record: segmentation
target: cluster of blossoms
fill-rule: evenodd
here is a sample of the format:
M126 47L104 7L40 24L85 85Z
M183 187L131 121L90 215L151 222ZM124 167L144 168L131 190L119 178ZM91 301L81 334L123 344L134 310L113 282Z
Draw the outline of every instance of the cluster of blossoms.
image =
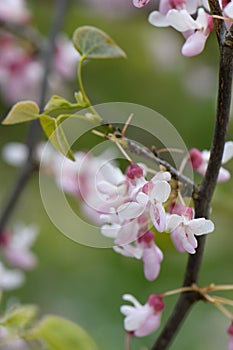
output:
M0 57L0 90L5 100L9 103L14 103L23 99L31 99L37 101L40 99L40 88L43 77L43 64L41 60L41 54L40 50L44 47L45 43L38 33L36 35L30 24L32 19L32 15L26 5L25 1L21 0L0 0L0 26L3 24L0 34L0 44L1 48ZM78 55L71 42L63 34L56 40L53 62L53 70L50 75L49 80L49 86L52 91L60 91L62 86L61 81L70 80L74 77L78 59ZM27 39L23 40L15 35L10 33L10 26L5 26L5 22L7 24L20 26L25 30L29 32L32 31L34 42L27 42ZM9 27L9 31L5 29Z
M14 227L12 231L5 230L1 233L0 240L0 251L2 258L6 261L5 262L16 269L7 269L0 261L0 290L9 290L14 289L19 287L23 284L25 279L24 274L22 271L23 270L27 271L33 269L37 263L37 259L34 253L30 251L31 246L32 246L36 239L38 232L37 228L33 225L27 226L20 224Z
M194 209L175 200L172 194L171 175L168 171L160 171L148 180L147 167L143 164L130 163L124 174L112 159L118 157L112 149L98 156L93 156L89 153L81 152L75 153L75 162L71 161L60 154L51 147L46 146L47 152L44 152L44 144L40 144L37 149L37 159L41 164L41 170L53 175L59 188L66 193L80 200L82 210L85 216L94 223L100 226L101 233L113 240L114 251L124 256L143 260L144 274L147 280L152 281L158 277L163 256L162 252L155 242L155 235L159 232L168 232L175 246L179 252L187 252L191 254L195 254L197 246L196 236L206 234L214 230L213 222L204 218L195 218ZM121 310L125 317L125 329L136 336L144 336L158 328L164 304L160 295L151 295L144 306L138 303L133 296L127 294L124 299L133 303L135 306L123 306ZM13 165L19 165L27 159L27 148L21 144L8 144L3 150L3 155L6 160ZM207 167L209 156L209 151L200 151L196 149L191 149L189 155L189 164L196 170L204 175ZM233 157L233 142L229 141L225 145L223 164ZM225 181L230 178L230 173L225 169L221 169L218 181Z
M203 51L207 39L209 35L213 30L213 18L210 14L209 4L207 0L160 0L158 11L151 12L148 19L151 24L157 27L168 27L170 26L182 33L186 41L182 48L182 54L185 56L194 56L199 54ZM233 2L229 0L223 1L219 1L222 10L222 14L225 19L227 18L232 19L233 17ZM133 0L134 6L141 8L149 3L151 0ZM231 25L231 21L226 21L226 25L229 29Z

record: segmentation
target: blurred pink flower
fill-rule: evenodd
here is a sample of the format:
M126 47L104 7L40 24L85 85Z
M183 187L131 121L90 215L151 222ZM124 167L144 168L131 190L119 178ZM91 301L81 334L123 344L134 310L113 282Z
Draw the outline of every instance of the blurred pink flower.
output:
M0 245L1 251L9 264L16 267L26 270L30 270L30 269L34 268L37 262L37 259L34 253L29 250L32 244L34 243L38 233L37 227L33 226L16 225L12 233L7 231L3 233L0 239Z
M24 24L28 22L31 18L31 14L28 9L25 1L23 0L0 0L0 20L12 22L20 24Z
M1 262L0 263L0 289L5 290L10 290L15 289L19 287L24 283L25 279L24 275L20 270L16 269L12 270L8 269L7 270Z
M233 350L233 322L229 327L227 331L229 335L230 339L229 340L229 348L227 349L232 350Z

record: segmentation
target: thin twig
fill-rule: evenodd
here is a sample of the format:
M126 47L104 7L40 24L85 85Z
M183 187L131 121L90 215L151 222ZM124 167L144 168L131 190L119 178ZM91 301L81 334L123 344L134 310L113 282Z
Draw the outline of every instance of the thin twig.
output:
M40 137L40 126L38 121L33 121L29 128L26 144L28 148L28 157L25 164L23 164L17 177L13 184L12 189L8 197L4 202L5 204L3 208L2 212L0 216L0 234L2 233L22 193L32 174L36 167L34 159L34 155L35 149ZM54 7L55 7L51 29L49 37L46 45L42 49L42 58L44 69L44 73L41 86L41 92L40 101L39 105L41 110L43 110L46 100L49 87L48 82L49 74L51 70L55 43L56 38L62 27L67 6L68 0L57 0Z
M155 164L163 167L166 171L170 172L171 176L176 180L184 184L187 190L192 197L193 192L194 193L198 191L195 185L189 178L182 174L176 169L163 159L157 156L148 148L141 145L135 141L129 139L125 137L124 138L124 142L123 140L122 146L131 152L137 155L149 160Z

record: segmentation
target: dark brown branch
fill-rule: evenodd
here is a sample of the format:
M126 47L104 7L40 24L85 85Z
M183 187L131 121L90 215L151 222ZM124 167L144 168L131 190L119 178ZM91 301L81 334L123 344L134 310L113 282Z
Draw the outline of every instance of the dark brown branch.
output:
M22 193L32 174L36 167L34 159L34 154L36 146L40 138L40 126L38 121L33 121L30 126L26 143L28 148L28 157L26 163L22 167L12 187L12 191L8 197L4 202L5 204L3 208L2 212L0 216L0 234L2 233ZM42 60L44 63L44 75L42 81L41 88L40 105L40 109L43 110L46 100L49 86L48 85L48 80L50 71L52 67L52 62L55 44L55 40L60 31L62 27L65 14L66 7L69 0L57 0L55 3L54 17L49 38L48 39L47 44L40 48L42 52Z
M170 172L172 177L176 180L184 184L186 188L185 189L185 193L189 192L190 197L195 192L197 192L197 187L196 189L195 185L189 178L182 174L176 169L163 159L155 155L151 150L146 147L143 146L136 142L125 137L124 136L124 141L122 145L125 148L130 151L130 152L149 160L155 164L163 167L166 171Z
M209 214L209 209L216 185L222 158L227 130L229 119L231 99L232 76L233 70L233 38L231 32L225 32L224 41L222 41L223 29L220 25L217 33L220 44L219 88L218 95L217 113L214 133L209 163L206 174L201 185L198 196L195 200L195 207L196 217L204 217L208 218ZM167 349L174 338L182 323L190 311L193 304L200 299L196 293L182 293L179 298L170 317L160 335L152 348L154 350L162 350ZM205 236L198 237L198 248L196 254L189 256L184 279L183 286L190 286L197 282L203 256L205 240ZM218 1L210 1L212 11L214 6L218 7Z

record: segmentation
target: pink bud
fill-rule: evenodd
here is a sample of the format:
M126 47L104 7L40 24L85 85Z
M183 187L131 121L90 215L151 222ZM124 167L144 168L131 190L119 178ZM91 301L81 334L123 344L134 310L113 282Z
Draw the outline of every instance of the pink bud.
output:
M153 241L155 236L153 232L149 231L148 230L145 234L138 238L138 241L139 243L144 242L148 244L152 242Z
M230 336L233 336L233 322L228 329L227 331Z
M192 149L191 149L189 153L190 157L190 161L193 168L194 169L198 169L201 165L203 161L203 157L201 152L198 149L194 148Z
M148 299L147 303L152 307L153 307L156 312L161 312L165 308L165 304L164 303L161 295L153 294L151 294Z
M126 175L129 179L134 180L136 178L141 178L143 175L143 169L141 167L134 163L133 163L127 168L126 173Z

